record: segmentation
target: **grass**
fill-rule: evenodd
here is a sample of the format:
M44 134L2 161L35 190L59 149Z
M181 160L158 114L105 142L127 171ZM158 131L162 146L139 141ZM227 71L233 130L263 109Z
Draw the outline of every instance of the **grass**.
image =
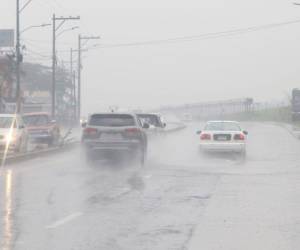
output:
M244 112L232 114L228 114L222 115L222 120L228 120L249 121L266 121L279 122L292 123L291 109L289 106L287 107L269 108L269 109L253 111ZM300 122L298 122L299 127L300 126Z

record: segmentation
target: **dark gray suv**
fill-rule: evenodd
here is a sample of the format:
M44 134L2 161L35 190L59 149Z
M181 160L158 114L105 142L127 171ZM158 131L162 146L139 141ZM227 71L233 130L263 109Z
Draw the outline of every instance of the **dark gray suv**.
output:
M83 124L82 143L85 149L86 156L89 161L109 156L116 158L122 155L137 159L143 165L145 161L147 152L147 136L143 129L148 128L148 124L142 125L136 115L129 113L95 113L90 115L87 122Z

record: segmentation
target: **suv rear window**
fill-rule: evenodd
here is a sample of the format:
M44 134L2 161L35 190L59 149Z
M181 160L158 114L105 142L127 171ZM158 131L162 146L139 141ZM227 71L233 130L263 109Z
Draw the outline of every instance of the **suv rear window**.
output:
M90 117L89 125L94 126L117 127L134 126L135 126L135 120L133 116L125 114L95 114Z

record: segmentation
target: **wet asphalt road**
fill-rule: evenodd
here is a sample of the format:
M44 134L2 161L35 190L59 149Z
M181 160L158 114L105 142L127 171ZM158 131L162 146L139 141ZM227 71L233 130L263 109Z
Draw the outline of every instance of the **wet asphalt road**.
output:
M130 250L203 249L243 249L256 239L256 249L270 249L263 246L271 240L280 241L282 248L272 247L278 249L294 250L299 245L300 219L298 215L300 207L300 141L296 140L288 131L278 125L249 123L244 126L249 132L248 155L245 161L234 155L218 155L203 157L197 153L197 136L195 132L199 127L195 124L189 124L187 129L152 140L147 165L142 168L129 164L113 164L103 161L94 166L87 165L78 147L64 153L32 160L0 169L0 250L7 250L94 250L102 249L113 250L126 249ZM278 232L276 239L260 233L258 241L254 233L252 238L244 237L235 248L235 240L229 236L216 244L207 239L224 236L224 224L216 223L208 230L212 220L226 220L232 218L232 213L240 215L235 218L237 224L251 217L255 223L251 227L261 228L257 221L273 213L271 225L277 228L276 215L284 213L278 222ZM256 188L252 193L266 195L248 205L248 192L249 186L245 184L250 178ZM277 186L280 194L265 190L271 186ZM253 208L247 214L243 206L239 209L239 204ZM290 226L280 227L287 218ZM240 194L240 186L245 191ZM290 206L284 205L286 200ZM224 195L221 190L227 190Z

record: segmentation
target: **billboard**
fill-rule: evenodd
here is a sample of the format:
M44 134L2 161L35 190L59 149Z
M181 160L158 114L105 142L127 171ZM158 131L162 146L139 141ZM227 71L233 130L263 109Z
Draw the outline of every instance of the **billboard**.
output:
M14 30L12 29L0 29L0 48L3 47L14 47Z

